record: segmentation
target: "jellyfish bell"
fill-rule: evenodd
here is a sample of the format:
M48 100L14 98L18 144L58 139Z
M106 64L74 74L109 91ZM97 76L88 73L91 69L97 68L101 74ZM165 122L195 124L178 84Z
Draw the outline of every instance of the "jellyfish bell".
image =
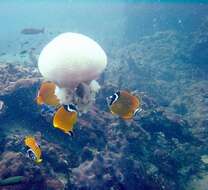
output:
M89 82L99 77L99 76L105 68L107 64L107 58L104 50L100 47L98 43L86 36L81 34L75 33L63 33L55 38L44 47L39 57L38 65L40 72L46 79L54 82L58 85L65 88L72 88L76 87L79 83L84 82Z
M97 42L86 36L81 34L75 33L63 33L56 37L50 42L45 46L40 54L38 61L38 67L40 72L46 80L53 82L57 85L55 93L62 104L68 104L74 101L74 96L76 96L77 87L79 88L81 84L85 84L87 89L88 88L90 89L85 91L91 94L86 95L93 99L96 93L99 89L99 85L95 80L99 78L100 75L104 70L107 64L107 57L104 51ZM83 95L85 98L87 97Z

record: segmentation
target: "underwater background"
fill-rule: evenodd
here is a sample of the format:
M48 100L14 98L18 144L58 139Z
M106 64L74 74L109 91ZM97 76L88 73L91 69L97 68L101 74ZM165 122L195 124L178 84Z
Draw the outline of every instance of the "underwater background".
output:
M57 190L61 189L78 190L203 190L208 190L208 41L208 3L201 1L165 1L84 1L62 0L1 0L0 5L0 158L0 190ZM43 47L56 36L64 32L76 32L89 36L100 44L106 52L108 59L107 68L98 80L101 86L96 102L88 113L82 115L75 126L73 139L52 127L50 115L43 113L40 107L36 104L35 100L42 78L38 70L37 63L38 57ZM112 115L109 111L105 99L114 92L123 89L136 93L141 97L143 110L136 121L126 122ZM34 135L39 142L43 153L43 160L42 164L36 164L26 157L23 140L26 135ZM14 176L21 177L10 180L12 184L4 185L3 180ZM26 34L22 31L27 28L37 30L32 34Z

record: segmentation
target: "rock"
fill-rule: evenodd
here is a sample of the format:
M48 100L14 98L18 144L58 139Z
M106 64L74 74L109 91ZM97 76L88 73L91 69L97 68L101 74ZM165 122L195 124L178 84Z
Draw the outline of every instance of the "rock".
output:
M64 185L60 182L62 181L56 180L58 179L48 178L45 183L47 190L63 190L64 189Z
M3 116L3 115L6 111L6 107L3 101L0 100L0 115Z

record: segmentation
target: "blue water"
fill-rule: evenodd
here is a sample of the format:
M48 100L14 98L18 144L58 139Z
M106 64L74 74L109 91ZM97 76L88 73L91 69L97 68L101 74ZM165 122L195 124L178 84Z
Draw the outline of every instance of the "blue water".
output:
M102 41L105 33L106 38L113 39L112 35L120 40L124 25L124 7L122 3L115 5L99 3L100 4L90 3L76 3L68 1L20 1L2 1L0 8L0 21L2 25L0 33L1 39L0 52L15 55L22 49L22 43L29 40L29 44L27 48L37 48L38 52L42 48L44 44L50 40L58 34L70 31L84 33L90 36L96 36L98 41ZM25 28L44 28L46 32L42 35L33 35L29 36L23 35L19 32ZM115 23L109 28L109 22Z
M1 25L0 36L0 54L5 53L7 54L0 58L0 60L10 59L15 61L15 59L19 60L18 52L30 48L35 48L38 54L43 46L54 37L59 34L67 31L84 33L92 37L103 45L108 47L112 45L126 44L142 36L152 34L157 31L166 30L177 30L183 32L192 31L198 27L199 27L201 19L207 14L207 7L208 5L200 3L125 3L121 1L112 3L109 1L105 3L101 1L78 2L65 0L59 1L49 1L45 0L41 1L25 1L21 0L17 1L13 0L8 1L2 0L0 6L0 21ZM20 33L20 31L25 28L45 28L45 34L25 36ZM24 42L29 42L29 44L24 45Z

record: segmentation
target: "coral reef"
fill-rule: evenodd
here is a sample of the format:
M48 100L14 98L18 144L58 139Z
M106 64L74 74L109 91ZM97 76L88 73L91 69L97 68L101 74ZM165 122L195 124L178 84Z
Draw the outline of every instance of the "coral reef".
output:
M41 79L38 70L33 67L27 66L23 66L10 63L6 64L1 64L0 67L0 98L1 104L0 115L0 119L3 119L4 115L6 118L9 115L15 114L17 116L18 112L20 114L25 114L32 112L30 111L35 112L35 110L29 110L34 107L35 103L36 92ZM22 107L24 109L25 107L24 113L22 111ZM21 110L17 110L20 108Z
M58 131L53 128L46 122L41 124L39 128L29 128L23 126L13 133L10 133L5 136L1 147L4 151L1 155L0 170L0 177L4 178L16 175L21 175L25 177L24 183L16 185L19 189L29 189L29 185L35 188L42 189L46 188L51 189L104 189L108 188L127 189L162 189L175 190L179 186L183 189L181 182L187 180L189 174L197 172L200 168L201 159L196 154L198 142L190 132L188 123L179 116L165 111L158 105L154 99L143 93L137 94L142 98L144 111L135 121L125 122L105 111L105 106L101 110L98 105L93 106L90 112L82 115L75 128L73 139ZM36 165L25 156L25 151L22 151L23 143L23 137L29 133L33 133L40 144L43 152L43 164ZM100 102L114 89L109 86L104 86L99 95L97 101ZM34 121L31 119L29 126L34 125ZM21 115L21 119L25 119L26 115ZM191 166L188 164L191 159L193 161ZM25 111L26 107L22 106L22 111ZM42 118L40 114L36 116ZM37 130L42 131L37 133Z
M23 140L24 136L21 134L17 134L8 136L5 140L4 148L5 152L1 155L0 168L0 178L3 179L14 176L19 175L23 176L24 180L19 184L15 185L15 189L46 189L44 188L51 189L64 189L64 185L60 179L56 176L55 170L57 173L60 169L63 172L67 170L66 167L68 164L66 159L65 161L66 155L59 150L59 146L49 143L45 140L41 141L41 147L44 153L44 157L45 163L38 165L33 162L33 161L26 157L26 150L24 150ZM40 139L40 133L36 133L36 139ZM9 189L9 187L5 187L5 189ZM54 168L54 163L56 163ZM58 155L56 154L61 153Z
M1 64L0 67L0 84L1 94L5 94L8 91L12 90L14 88L18 88L20 84L18 84L23 82L21 82L17 83L18 80L23 79L37 78L40 77L38 70L33 67L25 67L23 66L10 63L6 64Z
M103 127L103 136L106 142L101 151L95 150L90 154L89 145L83 149L88 151L88 158L77 167L72 170L71 179L75 189L89 188L98 189L114 188L121 189L176 189L180 185L181 189L185 188L180 183L192 172L198 171L200 163L200 159L196 154L198 142L188 130L189 126L181 117L174 114L161 113L159 106L155 105L153 106L153 101L144 96L143 100L147 108L146 113L137 120L127 123L109 116L109 114L96 110L96 115L91 112L89 116L93 124L93 120L99 120L94 123L102 123L100 116L102 113L102 117L106 123ZM154 111L153 111L147 106L156 107ZM193 160L192 166L189 166L190 159ZM188 163L183 165L181 164L187 162Z

